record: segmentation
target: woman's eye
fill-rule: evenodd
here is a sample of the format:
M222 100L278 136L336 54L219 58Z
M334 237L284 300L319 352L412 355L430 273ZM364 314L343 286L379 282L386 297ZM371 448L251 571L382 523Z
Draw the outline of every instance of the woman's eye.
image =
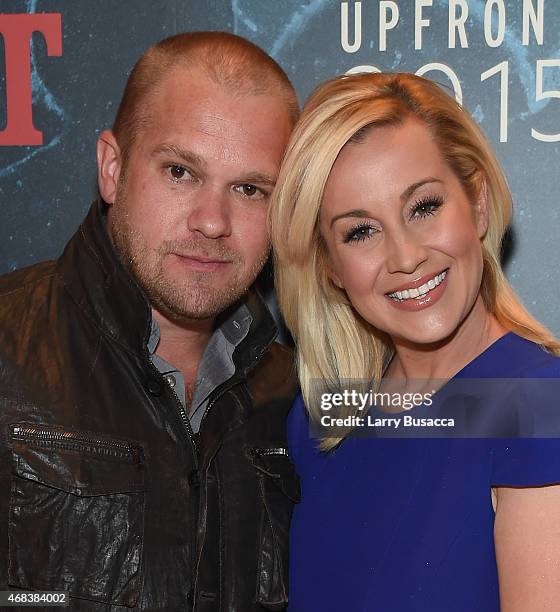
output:
M410 217L411 219L418 218L424 218L428 216L432 215L440 208L443 203L443 199L439 197L428 198L422 199L415 203L412 209Z
M237 185L234 189L247 198L254 199L260 199L265 196L264 192L253 184L240 184L242 185Z
M371 237L379 231L376 228L368 224L361 224L352 228L345 234L344 239L344 243L359 242L365 241Z
M167 170L171 179L176 182L180 182L184 180L190 176L189 170L183 166L174 164L167 166Z

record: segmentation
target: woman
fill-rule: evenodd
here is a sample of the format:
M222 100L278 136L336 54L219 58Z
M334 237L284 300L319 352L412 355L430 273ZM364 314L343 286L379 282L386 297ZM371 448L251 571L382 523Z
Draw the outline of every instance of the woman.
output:
M298 362L303 398L296 401L289 422L291 452L302 480L302 501L294 515L292 527L290 612L375 611L383 612L540 611L558 609L560 594L560 446L558 439L523 438L527 431L541 433L536 417L531 425L505 430L518 439L353 436L339 429L319 442L310 438L304 404L314 423L323 415L316 382L341 388L344 379L381 380L381 387L400 381L453 379L560 378L560 344L520 304L501 270L499 257L503 237L511 218L511 201L505 178L488 143L471 117L446 93L426 79L406 74L366 74L340 77L320 86L309 100L288 148L271 211L272 236L277 258L277 288L280 305L298 348ZM548 414L557 423L555 406L548 406ZM493 402L486 402L484 415L492 414ZM429 405L411 410L429 414Z

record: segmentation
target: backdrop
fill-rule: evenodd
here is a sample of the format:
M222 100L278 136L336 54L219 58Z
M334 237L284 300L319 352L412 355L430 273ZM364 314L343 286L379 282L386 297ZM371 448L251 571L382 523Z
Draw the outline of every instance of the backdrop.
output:
M508 175L515 202L515 218L507 253L506 268L509 278L531 312L560 335L560 311L557 300L560 277L557 238L560 231L559 196L560 98L560 0L365 0L359 3L334 0L107 0L0 0L0 31L4 44L0 46L0 273L57 256L81 220L96 194L94 143L100 130L111 125L128 73L136 60L152 42L183 30L226 30L245 36L266 50L286 69L303 102L315 85L334 75L351 70L409 71L427 75L450 89L474 115L494 145Z

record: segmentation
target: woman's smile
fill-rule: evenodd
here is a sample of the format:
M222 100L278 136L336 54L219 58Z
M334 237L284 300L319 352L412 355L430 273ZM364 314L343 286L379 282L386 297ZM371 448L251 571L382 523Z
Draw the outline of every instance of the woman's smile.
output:
M403 310L415 311L424 309L433 305L440 299L447 287L447 280L449 267L434 275L426 275L417 280L405 286L385 294L395 308Z

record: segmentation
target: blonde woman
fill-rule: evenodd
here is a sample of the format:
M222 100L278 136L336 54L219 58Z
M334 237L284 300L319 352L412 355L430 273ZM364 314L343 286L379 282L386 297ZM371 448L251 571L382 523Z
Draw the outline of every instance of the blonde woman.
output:
M370 74L339 77L319 87L308 101L285 157L271 211L279 302L298 349L298 364L303 396L294 404L289 423L291 452L302 480L302 501L292 521L290 612L474 612L541 612L559 609L560 592L560 441L526 436L522 426L512 434L516 439L458 438L357 437L346 432L317 441L310 438L307 411L314 422L324 414L313 381L381 380L381 387L394 381L461 379L555 379L560 377L560 344L522 307L499 266L502 240L511 218L511 200L505 178L487 141L469 114L439 87L426 79L406 74ZM546 408L555 419L556 405Z

